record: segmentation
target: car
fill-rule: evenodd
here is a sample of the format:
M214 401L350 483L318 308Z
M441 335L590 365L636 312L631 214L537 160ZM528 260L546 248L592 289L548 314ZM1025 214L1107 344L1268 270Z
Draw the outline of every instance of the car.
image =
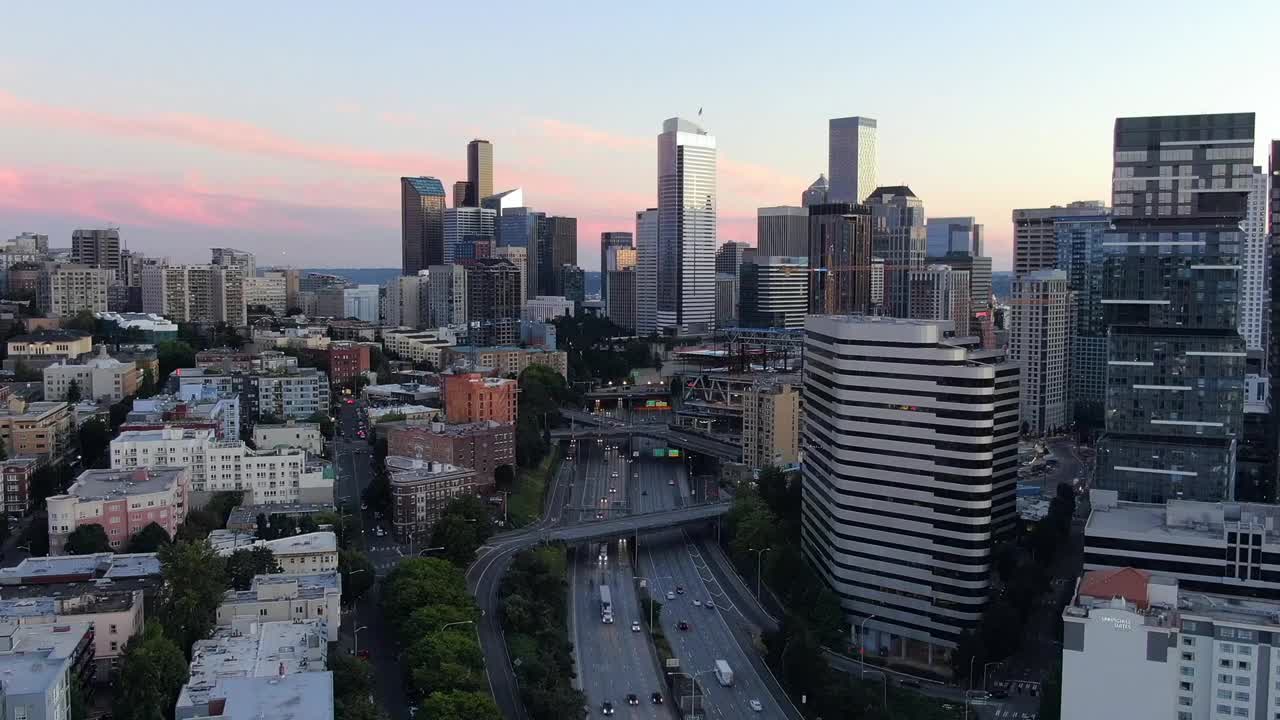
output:
M983 690L969 690L967 693L967 697L972 700L986 700L991 698L991 693Z
M615 487L610 487L608 491L608 492L612 494L617 492L617 488Z
M684 594L685 591L683 586L681 585L677 585L675 590L677 594Z
M761 702L757 699L751 699L748 704L751 709L756 712L763 712L763 706Z
M614 715L614 709L613 704L609 701L603 701L601 708L601 713L604 715Z
M669 479L668 484L668 485L673 486L675 485L675 483L674 479Z
M674 600L675 598L675 593L671 591L667 591L666 596L668 600Z
M368 504L366 503L362 503L361 506L361 510L363 511L367 511L368 509Z
M663 704L664 699L662 694L659 692L653 692L651 695L651 702L658 705Z
M699 599L694 599L693 601L693 605L697 607L701 607L703 602Z
M355 400L350 398L348 398L345 402L349 405L353 405L355 404Z
M603 519L605 515L601 512L597 512L596 515L596 519Z
M904 679L899 682L900 687L904 687L917 689L921 688L921 682L911 679Z
M995 699L1005 699L1009 698L1009 691L1001 689L998 689L990 692L991 697Z
M619 477L619 473L615 471L613 472L611 472L611 478L617 478Z
M715 609L715 605L713 601L709 598L705 603L705 607L709 609Z
M631 625L631 632L641 632L641 626L639 621L633 621Z
M629 705L635 706L639 704L638 696L634 693L627 693L626 700Z
M688 631L690 628L690 624L683 620L678 622L677 626L680 631Z

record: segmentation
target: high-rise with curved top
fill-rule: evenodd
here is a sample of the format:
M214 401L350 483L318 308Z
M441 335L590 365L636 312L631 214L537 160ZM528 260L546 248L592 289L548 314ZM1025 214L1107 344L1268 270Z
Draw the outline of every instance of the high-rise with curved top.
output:
M714 327L716 230L716 139L698 125L681 117L664 120L663 131L658 137L658 213L657 324L659 332L682 334L708 332Z

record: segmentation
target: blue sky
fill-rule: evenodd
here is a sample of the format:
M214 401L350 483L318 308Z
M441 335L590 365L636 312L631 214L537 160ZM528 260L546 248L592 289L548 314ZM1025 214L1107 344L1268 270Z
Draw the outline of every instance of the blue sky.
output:
M0 48L0 237L34 230L65 246L74 227L118 224L131 247L181 260L204 260L211 244L233 244L296 265L397 265L399 174L437 175L449 185L463 174L466 141L479 136L494 141L496 186L524 186L527 203L545 211L580 217L580 264L596 268L599 231L632 229L634 210L655 204L655 137L664 118L705 108L703 121L720 144L720 238L753 242L756 206L797 203L802 189L826 167L826 119L860 113L880 120L879 180L911 185L931 216L976 215L985 223L997 270L1009 266L1010 209L1107 197L1111 124L1117 115L1257 111L1260 165L1265 140L1280 136L1277 50L1265 48L1253 29L1280 27L1280 2L1076 4L1069 7L1008 2L781 6L713 1L678 5L379 3L358 9L334 3L225 3L214 6L22 3L6 8L7 41Z

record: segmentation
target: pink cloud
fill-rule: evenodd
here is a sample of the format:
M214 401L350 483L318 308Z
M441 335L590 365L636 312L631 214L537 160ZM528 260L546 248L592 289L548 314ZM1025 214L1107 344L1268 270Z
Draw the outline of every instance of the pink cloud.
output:
M547 118L536 120L535 125L545 136L555 139L595 146L602 146L614 150L653 149L657 146L654 140L600 130L583 125Z

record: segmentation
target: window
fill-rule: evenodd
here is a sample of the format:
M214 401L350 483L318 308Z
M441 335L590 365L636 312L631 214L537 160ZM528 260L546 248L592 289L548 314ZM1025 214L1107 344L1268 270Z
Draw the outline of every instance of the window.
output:
M1231 711L1230 706L1219 704L1216 707L1216 712L1220 714L1224 714L1229 715Z
M1247 687L1251 685L1251 679L1246 676L1235 676L1235 685Z
M1218 699L1229 700L1232 696L1232 692L1227 689L1219 689L1215 692Z
M1194 667L1184 666L1180 668L1181 674L1189 677L1194 676ZM1280 685L1280 683L1277 684Z
M117 634L117 625L115 624L110 624L109 627L109 632L112 634Z
M1180 683L1180 690L1187 692L1191 692L1193 689L1192 683L1184 681Z
M1224 668L1231 668L1231 660L1229 659L1223 658L1219 660L1219 667Z
M119 646L117 641L111 641L110 644L110 650L113 652L117 651Z
M1182 654L1182 660L1190 662L1194 660L1194 653L1190 652L1185 652L1185 650Z
M1247 692L1235 692L1235 701L1248 702L1250 699L1250 694Z
M1225 653L1230 653L1234 652L1234 648L1232 644L1228 643L1219 643L1218 648L1220 652Z
M1237 661L1237 668L1241 670L1249 670L1251 664L1247 661Z

